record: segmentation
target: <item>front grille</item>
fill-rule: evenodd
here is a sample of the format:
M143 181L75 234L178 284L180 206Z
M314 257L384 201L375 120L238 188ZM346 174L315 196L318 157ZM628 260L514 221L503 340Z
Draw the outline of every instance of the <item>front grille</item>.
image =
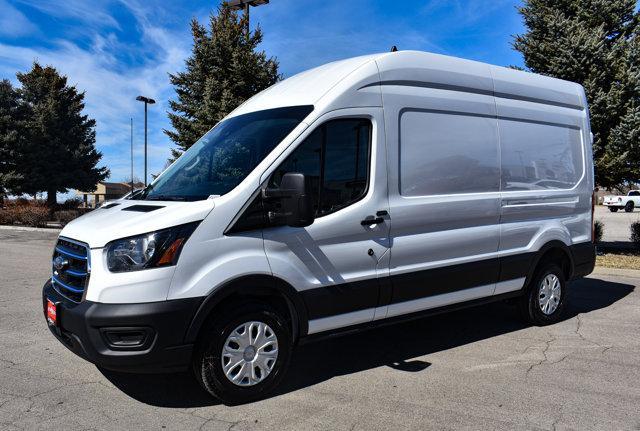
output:
M52 269L52 283L54 288L62 295L75 302L79 302L83 299L84 293L88 283L90 271L90 258L89 247L82 243L60 237L56 245L53 254ZM57 257L60 268L56 268Z

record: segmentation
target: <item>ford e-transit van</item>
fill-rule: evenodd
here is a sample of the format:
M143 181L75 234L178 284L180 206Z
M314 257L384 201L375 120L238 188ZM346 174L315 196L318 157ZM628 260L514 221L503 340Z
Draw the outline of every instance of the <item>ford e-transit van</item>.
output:
M568 281L590 273L594 267L592 142L585 92L578 84L500 67L428 53L405 51L359 57L328 64L286 79L248 100L215 126L134 199L111 202L65 226L53 252L53 275L43 288L44 313L53 335L78 355L106 369L139 372L191 369L204 388L227 403L244 402L264 395L281 382L295 344L308 336L363 328L455 308L511 298L531 324L557 323L566 304Z

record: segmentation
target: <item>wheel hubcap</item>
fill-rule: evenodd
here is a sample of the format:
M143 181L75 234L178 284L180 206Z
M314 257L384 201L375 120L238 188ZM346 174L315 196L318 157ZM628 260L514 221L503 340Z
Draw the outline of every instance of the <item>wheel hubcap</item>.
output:
M561 297L561 284L559 278L554 274L547 274L541 282L539 288L539 305L541 310L546 316L554 313L558 307Z
M243 323L233 330L224 342L221 358L222 366L225 376L233 383L239 386L251 386L261 382L270 374L274 367L278 356L278 340L273 330L266 323L255 321Z

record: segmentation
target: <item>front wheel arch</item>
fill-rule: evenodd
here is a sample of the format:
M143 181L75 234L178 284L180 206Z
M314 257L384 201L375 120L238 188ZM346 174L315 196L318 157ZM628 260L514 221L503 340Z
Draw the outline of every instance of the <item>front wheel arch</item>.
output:
M185 336L185 343L196 343L200 333L207 323L224 304L234 303L238 301L252 302L261 301L285 308L291 319L291 332L294 343L308 332L308 316L306 308L299 294L291 285L280 279L269 275L250 275L231 280L216 289L206 297L196 312Z

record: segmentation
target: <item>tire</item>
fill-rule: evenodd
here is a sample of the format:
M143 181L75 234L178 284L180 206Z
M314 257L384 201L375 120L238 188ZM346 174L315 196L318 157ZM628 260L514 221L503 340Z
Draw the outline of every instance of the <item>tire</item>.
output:
M618 211L619 208L615 207L609 207L609 210L614 213Z
M624 209L625 212L629 213L634 211L634 202L632 201L628 201L625 206Z
M204 329L197 346L192 365L195 377L206 391L226 404L233 405L245 403L264 397L278 386L284 376L289 364L292 348L292 337L286 320L276 311L265 304L249 304L239 307L229 307L234 312L225 314L214 320ZM258 335L257 340L252 342L256 330ZM252 333L241 332L241 326ZM240 364L239 368L231 365L236 362Z
M566 303L567 291L564 273L560 267L556 264L551 262L543 262L536 271L532 279L527 288L526 292L520 299L519 308L522 316L526 322L538 326L542 326L557 323L561 319ZM548 289L547 286L553 288L555 284L554 280L556 280L560 291ZM558 295L560 300L554 300ZM545 301L544 296L550 299Z

